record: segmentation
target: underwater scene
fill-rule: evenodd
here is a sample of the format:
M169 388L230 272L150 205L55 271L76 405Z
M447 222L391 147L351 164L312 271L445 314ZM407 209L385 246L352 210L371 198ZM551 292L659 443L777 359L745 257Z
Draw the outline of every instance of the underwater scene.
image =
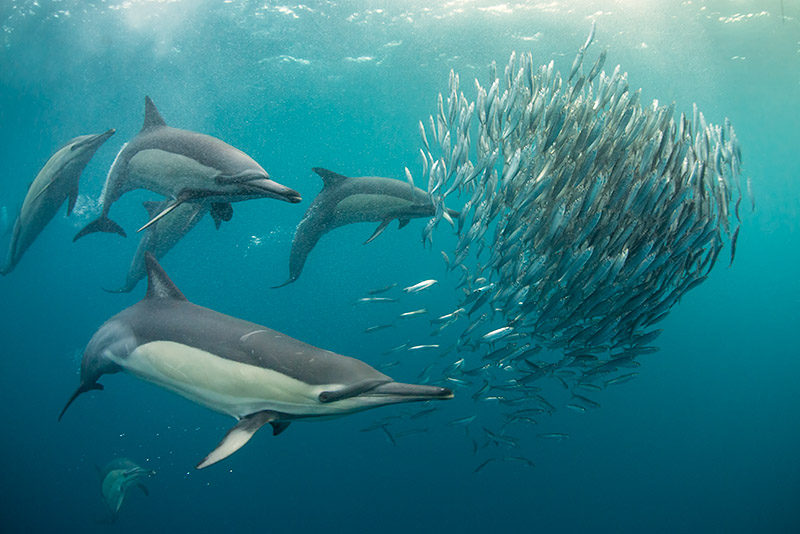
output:
M0 423L3 429L0 528L3 532L387 532L800 532L800 401L798 397L800 304L800 2L603 0L503 2L497 0L252 2L245 0L5 0L0 6L0 314Z

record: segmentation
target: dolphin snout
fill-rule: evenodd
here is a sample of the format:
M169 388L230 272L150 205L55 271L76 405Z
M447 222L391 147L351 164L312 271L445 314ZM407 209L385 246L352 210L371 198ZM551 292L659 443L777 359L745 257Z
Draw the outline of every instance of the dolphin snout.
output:
M256 180L248 181L248 185L259 191L267 196L292 203L297 203L301 202L302 198L299 192L296 191L270 179L260 179Z
M378 385L367 392L367 395L375 395L424 399L440 399L444 400L453 398L453 392L448 388L435 386L411 384L396 382L389 382Z

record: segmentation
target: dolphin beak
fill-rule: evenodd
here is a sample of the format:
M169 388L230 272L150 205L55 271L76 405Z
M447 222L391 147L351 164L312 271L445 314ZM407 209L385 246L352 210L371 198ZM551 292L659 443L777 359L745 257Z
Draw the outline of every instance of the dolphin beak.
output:
M251 180L246 184L259 193L265 196L286 201L290 203L297 203L301 202L302 198L299 192L278 183L270 179L262 178L261 179Z
M395 382L386 382L378 385L363 394L363 396L380 396L393 397L400 401L405 400L409 401L416 400L434 400L438 399L443 400L450 399L454 397L452 390L443 387L423 385L410 384Z
M92 147L96 150L98 148L109 138L117 131L113 128L101 134L98 134L91 136L76 144L72 148L72 150L85 147Z

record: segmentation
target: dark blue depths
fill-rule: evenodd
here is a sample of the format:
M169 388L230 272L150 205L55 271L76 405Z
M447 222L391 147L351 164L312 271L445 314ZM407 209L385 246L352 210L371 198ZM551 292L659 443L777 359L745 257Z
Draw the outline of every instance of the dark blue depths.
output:
M83 173L78 213L68 220L60 213L31 248L14 273L0 281L0 406L2 487L0 527L5 532L98 531L328 531L436 532L555 531L578 532L797 532L800 489L797 330L800 197L797 125L800 121L799 11L796 5L762 7L746 1L734 12L725 2L650 8L586 1L579 6L465 4L462 9L358 2L342 7L328 2L265 8L248 4L138 2L114 10L109 2L70 7L64 2L0 8L5 27L0 63L0 204L13 213L37 171L59 144L76 135L118 129ZM114 154L140 127L144 94L150 95L169 124L217 136L252 155L277 181L303 193L300 206L266 200L235 204L233 220L218 231L204 220L162 263L184 293L196 303L261 324L377 366L398 359L382 353L405 342L450 344L454 337L432 342L425 319L413 319L368 335L363 329L419 307L441 315L455 308L457 276L445 275L438 249L452 250L455 240L445 224L435 231L433 252L420 248L421 219L398 231L395 224L368 246L361 245L375 227L358 224L333 231L315 247L298 282L279 291L268 288L285 280L293 230L322 183L310 168L319 165L347 175L381 175L402 179L404 165L419 174L417 121L433 112L451 67L461 74L465 92L493 59L502 65L512 50L534 52L534 60L566 70L593 17L598 22L597 49L608 47L610 68L620 62L633 87L643 87L643 100L676 101L678 110L689 110L694 101L713 123L730 117L744 150L744 173L753 177L757 210L746 215L732 268L716 268L707 282L687 295L664 322L659 353L642 357L637 379L595 395L603 408L582 415L563 410L534 427L515 431L523 446L508 453L535 461L535 469L513 461L495 461L472 473L495 449L474 450L462 430L445 423L477 413L473 435L502 423L498 405L459 394L428 417L406 422L404 428L429 428L391 444L380 431L360 432L376 419L412 408L392 407L331 421L295 424L278 438L261 431L246 447L220 464L199 472L192 467L213 448L233 421L124 374L104 378L106 390L81 397L58 424L56 416L75 387L81 350L101 322L142 296L142 286L130 295L110 295L101 290L121 283L136 245L133 230L144 221L143 192L127 194L112 210L130 236L94 235L72 244L72 235L87 222ZM105 517L95 467L124 455L156 471L148 497L132 491L113 527L97 522ZM440 279L440 285L385 307L352 304L368 290L395 282L402 288L427 278ZM438 351L403 353L401 363L384 371L399 380L412 382ZM560 442L537 439L542 432L566 432L572 437Z

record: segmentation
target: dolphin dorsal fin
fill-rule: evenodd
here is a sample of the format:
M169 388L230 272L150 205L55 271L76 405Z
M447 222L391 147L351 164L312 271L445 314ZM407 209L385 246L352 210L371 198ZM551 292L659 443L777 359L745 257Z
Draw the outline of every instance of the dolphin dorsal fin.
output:
M347 179L348 177L323 168L317 167L313 167L312 171L319 175L322 179L325 187L333 186L338 184Z
M155 258L150 252L146 252L145 258L148 281L148 288L144 299L167 299L184 301L188 300L171 280Z
M142 132L149 130L153 128L162 127L167 125L156 108L152 100L149 96L145 96L145 116L143 125L141 131Z

